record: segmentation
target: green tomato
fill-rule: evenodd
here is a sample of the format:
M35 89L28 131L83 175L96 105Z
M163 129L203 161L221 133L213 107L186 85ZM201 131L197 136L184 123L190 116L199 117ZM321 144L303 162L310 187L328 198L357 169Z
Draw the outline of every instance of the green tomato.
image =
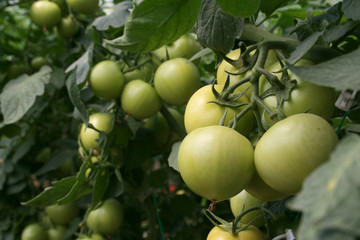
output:
M103 234L109 234L115 232L121 225L123 221L123 208L121 204L115 199L107 199L102 203L100 207L91 211L86 218L86 222L89 228L96 233Z
M187 186L195 193L212 201L220 201L228 199L234 196L242 190L249 182L255 170L254 166L253 155L254 151L250 141L233 129L223 126L216 125L196 129L188 134L181 143L178 154L178 165L181 176Z
M282 193L281 193L273 189L264 182L257 173L256 170L250 182L246 187L245 190L252 195L257 198L263 201L274 201L283 199L289 195Z
M99 0L67 0L67 2L70 7L71 8L78 13L87 14L94 14L97 10L99 6Z
M198 70L195 65L184 58L176 58L164 62L159 66L155 73L154 82L155 88L159 95L166 103L177 106L181 106L186 104L191 96L195 91L199 89L200 85L200 75Z
M235 217L239 216L242 212L254 207L261 205L265 202L264 201L256 198L249 193L245 190L242 190L242 191L230 199L230 204L231 210L234 216ZM254 210L246 214L240 219L240 223L246 224L250 223L255 226L257 227L261 227L265 224L264 215L262 211L260 210Z
M21 236L21 240L47 240L47 234L46 230L39 224L37 223L33 223L28 225L23 229Z
M264 235L259 229L254 226L250 225L245 230L241 231L234 236L231 232L228 232L216 226L212 228L207 237L206 240L265 240L265 236Z
M126 84L124 89L121 95L121 103L124 110L126 112L130 115L138 119L143 119L148 118L154 115L161 109L162 105L161 100L154 87L150 84L142 80L133 80Z
M230 14L235 17L242 17L242 18L246 17L250 17L257 13L259 9L261 0L237 0L236 2L236 6L234 5L234 1L230 0L217 0L217 4L226 12ZM270 0L266 0L264 1L268 1Z
M40 56L33 58L31 62L31 65L34 70L39 70L42 66L47 65L51 64L50 63L48 59L44 57Z
M124 83L124 77L118 65L113 61L108 60L104 60L96 64L92 70L90 74L89 85L94 94L99 98L108 100L116 98L120 96L123 89Z
M78 238L76 239L79 240L104 240L104 237L102 235L94 233L95 234L93 234L90 236L81 236Z
M7 71L6 73L7 79L14 79L23 74L27 72L28 70L28 68L23 64L19 64L13 63L15 64L11 64L7 69Z
M49 28L53 27L58 24L61 18L61 11L58 5L55 3L48 1L37 1L32 4L30 11L30 14L32 22L41 27L45 27Z
M145 81L149 79L153 72L151 64L144 64L146 65L142 66L141 67L131 71L127 72L125 72L129 67L127 65L124 69L124 76L125 80L126 83L131 81L133 80L140 79Z
M167 57L167 52L169 56L169 59L180 58L184 58L189 59L194 55L201 50L201 46L200 45L192 34L188 33L181 36L181 37L171 44L165 45L154 51L155 54L162 60L168 60Z
M58 32L62 38L70 38L76 35L77 31L78 33L79 26L74 16L73 15L69 15L68 17L62 18L57 28L58 28Z
M89 151L91 149L98 149L99 145L98 144L99 134L100 136L99 132L93 129L89 128L86 127L85 124L82 124L80 132L80 140L85 150ZM113 122L113 114L107 113L93 113L89 118L89 123L91 123L97 130L102 131L108 133L111 131Z
M66 234L67 230L64 226L60 225L55 226L47 230L47 234L48 236L47 240L70 240L70 238L65 239L64 236Z
M42 148L36 156L35 158L35 162L45 163L51 156L52 152L50 147L45 147L43 148Z
M66 224L68 223L78 215L79 209L79 207L74 203L73 202L69 203L60 205L57 204L49 206L46 207L45 210L47 214L54 223L59 224Z
M295 79L297 83L290 93L289 99L282 104L281 109L287 117L298 113L302 113L306 112L315 114L320 116L327 120L330 119L334 110L335 96L335 90L332 88L317 85L303 80L298 77L289 70L288 69L288 73L291 80ZM270 84L263 75L259 82L259 90L261 94L272 86ZM272 96L267 97L262 101L271 108L275 108L277 104L276 96L272 95ZM281 67L280 63L276 63L267 70L270 72L274 72L279 71ZM308 65L313 64L309 61L305 60L300 60L294 65L299 66ZM268 123L274 123L270 119L266 113ZM279 78L281 78L281 73L274 73Z
M308 175L316 168L329 159L329 156L336 146L338 142L337 136L331 125L324 119L316 115L308 113L304 113L291 116L274 124L260 139L255 148L255 161L256 169L260 177L272 188L282 193L289 194L296 194L302 187L303 182Z
M187 133L189 133L194 130L201 127L213 125L218 125L224 114L227 108L227 113L224 124L226 126L230 121L234 119L234 113L238 114L242 110L247 106L243 106L239 108L228 108L212 102L217 100L212 91L212 85L206 85L194 93L191 97L186 106L184 118L185 126ZM246 136L249 134L253 127L254 120L253 116L252 111L248 111L237 123L237 131ZM245 104L249 103L248 99L244 96L235 101L239 104L245 103ZM217 92L221 92L224 86L222 85L214 85Z

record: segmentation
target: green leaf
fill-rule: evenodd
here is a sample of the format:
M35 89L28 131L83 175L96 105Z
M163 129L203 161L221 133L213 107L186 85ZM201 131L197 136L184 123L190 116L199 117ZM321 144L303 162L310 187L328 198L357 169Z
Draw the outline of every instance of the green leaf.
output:
M94 186L92 196L92 202L91 209L93 209L102 199L109 185L111 177L114 171L109 171L111 170L107 167L100 167L97 172L96 174Z
M61 89L64 86L65 82L65 73L63 69L59 68L54 68L53 72L52 72L50 81L57 89Z
M294 66L288 65L289 69L298 76L305 80L319 85L331 87L335 88L339 90L345 90L349 89L354 90L360 90L360 83L359 79L360 71L358 64L360 60L360 48L350 53L337 57L325 62L316 65L306 66Z
M261 3L260 10L264 13L269 16L277 9L282 6L286 5L290 0L262 0Z
M175 142L172 146L171 152L168 158L168 162L170 167L171 167L178 172L179 172L178 161L178 154L179 148L181 144L181 141L177 142Z
M360 6L360 1L356 0L344 0L342 6L342 11L344 12L345 16L347 19L351 19L355 21L360 19L360 10L359 12Z
M106 42L111 45L126 50L136 52L147 51L151 51L164 45L172 43L185 33L189 32L193 28L201 8L201 0L146 0L136 5L126 23L123 36L113 40L107 40Z
M88 122L89 117L86 106L85 105L81 98L80 90L79 89L76 82L76 76L75 72L74 72L70 74L66 81L66 84L70 99L76 109L77 109L80 114L82 121L87 124Z
M240 37L242 30L244 22L243 18L236 18L224 12L217 4L215 0L203 0L203 6L200 13L196 26L196 31L198 39L202 46L206 47L224 54L228 53L234 46L235 42L235 38Z
M216 0L216 1L221 8L226 12L230 14L235 17L249 17L254 15L259 9L261 0Z
M360 235L360 180L359 176L360 168L360 163L359 159L360 151L360 136L352 134L344 138L340 143L331 156L329 161L318 168L305 180L302 190L288 206L292 209L302 211L303 216L298 233L299 239L310 239L314 240L333 239L340 239L335 237L341 235L341 239L354 239ZM329 231L332 233L330 236Z
M8 124L16 122L22 118L34 104L37 96L40 96L44 94L45 84L49 82L51 75L52 69L48 66L43 66L40 71L30 76L26 75L22 75L16 79L12 80L6 84L0 96L1 106L1 110L3 114L4 118L4 123Z
M59 181L53 182L52 181L52 186L45 188L45 190L35 197L30 200L26 202L23 202L22 205L39 207L43 207L55 204L58 199L62 197L69 192L69 191L75 183L76 179L75 175L70 177L64 178Z
M101 16L95 19L95 20L92 24L98 31L102 31L107 30L111 27L115 28L119 28L123 26L125 23L130 14L129 8L130 8L134 7L131 1L124 1L114 6L113 12L109 15Z
M61 150L57 152L47 161L45 163L39 170L37 170L35 174L37 175L41 175L50 171L57 169L65 162L73 157L77 154L78 154L78 151L74 150L64 149L66 150Z
M349 32L352 28L356 26L356 23L351 21L344 24L335 25L326 29L324 33L323 37L326 42L330 43L339 39Z
M65 72L68 73L76 68L76 83L79 84L83 83L85 81L88 74L90 68L90 64L92 59L94 46L94 43L92 42L87 49L87 50L78 60L73 63L67 68Z

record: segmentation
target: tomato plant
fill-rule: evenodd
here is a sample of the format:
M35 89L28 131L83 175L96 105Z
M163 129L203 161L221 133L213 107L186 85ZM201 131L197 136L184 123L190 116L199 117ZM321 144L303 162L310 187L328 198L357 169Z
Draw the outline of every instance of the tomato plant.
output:
M54 3L49 1L37 1L32 4L30 11L31 18L33 22L37 25L41 27L45 27L49 28L53 27L57 24L58 24L61 18L61 11L57 4Z
M45 210L47 214L54 223L59 224L66 224L70 222L73 218L77 216L79 212L79 208L76 204L72 202L67 204L59 205L58 204L49 206L45 208Z
M78 31L79 30L79 26L74 16L72 15L70 15L66 17L61 19L59 24L58 25L57 29L61 37L65 38L69 38L74 36Z
M34 70L38 70L43 66L45 65L49 65L50 64L48 60L44 57L40 56L33 58L31 62L31 66Z

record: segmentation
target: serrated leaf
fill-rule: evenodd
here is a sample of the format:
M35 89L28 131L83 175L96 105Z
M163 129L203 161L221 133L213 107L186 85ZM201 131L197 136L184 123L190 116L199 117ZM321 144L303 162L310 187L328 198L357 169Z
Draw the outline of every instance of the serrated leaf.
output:
M261 0L216 0L216 1L221 8L226 12L230 14L235 17L249 17L254 15L259 9Z
M125 23L130 14L130 13L129 9L133 7L133 5L131 1L125 1L119 3L115 5L112 13L108 15L97 17L92 24L98 31L102 31L107 30L111 27L115 28L119 28L123 26Z
M3 114L4 118L4 124L10 124L16 122L22 118L34 104L37 96L40 96L44 94L45 84L49 82L51 75L52 69L48 66L43 66L40 71L30 76L24 74L17 78L7 83L4 88L0 96L1 106L1 110Z
M90 68L90 64L92 59L94 46L94 43L92 42L87 49L87 51L77 60L68 67L65 72L68 73L73 70L76 69L76 83L79 84L83 83L85 80L88 74Z
M360 170L360 162L358 157L360 154L360 136L352 134L344 138L340 143L331 156L329 161L318 168L305 180L302 190L288 206L292 209L302 211L303 216L298 233L299 239L310 239L314 240L333 239L337 239L329 236L324 239L324 237L330 229L334 236L338 236L341 232L341 239L354 239L360 235L360 178L358 177Z
M326 42L330 43L339 39L342 37L353 28L356 24L356 23L351 21L344 24L335 25L326 29L324 33L323 38Z
M74 72L70 74L66 81L66 84L70 99L74 106L78 111L83 122L87 125L89 117L86 106L85 105L81 98L81 94L76 82L76 72L75 74Z
M180 140L179 142L175 142L172 146L171 152L168 158L168 162L170 167L171 167L178 172L179 172L178 161L178 154L179 148L181 144Z
M189 32L193 28L201 8L201 0L147 0L136 5L126 23L123 36L113 40L107 40L106 42L111 45L126 50L136 52L147 51L151 51L164 45L172 43L185 33Z
M55 204L57 200L69 192L69 191L72 187L76 181L76 177L75 176L71 176L71 177L64 178L59 181L53 182L52 181L52 186L49 187L44 189L44 191L30 200L26 202L23 202L22 205L30 206L43 207Z
M313 33L308 37L298 46L296 48L291 54L291 55L287 60L289 64L294 64L306 54L315 44L319 38L321 35L322 37L323 32L318 31Z
M360 48L350 53L337 57L325 62L316 65L306 66L294 66L288 65L289 69L295 74L301 78L305 80L319 85L331 87L335 88L339 90L345 90L349 89L354 90L360 90L360 83L359 79L360 71L358 64L360 60Z
M342 11L344 12L345 16L347 19L351 19L355 21L360 19L360 10L359 12L360 6L360 1L356 0L344 0L342 6Z
M224 54L228 53L233 48L235 43L235 39L241 35L244 23L244 20L241 18L236 18L224 12L217 4L215 0L203 0L203 4L196 26L196 31L198 39L202 46L206 47Z
M97 172L95 179L95 181L92 196L92 202L91 209L93 209L102 199L109 185L111 177L113 173L113 171L110 171L108 167L100 167Z

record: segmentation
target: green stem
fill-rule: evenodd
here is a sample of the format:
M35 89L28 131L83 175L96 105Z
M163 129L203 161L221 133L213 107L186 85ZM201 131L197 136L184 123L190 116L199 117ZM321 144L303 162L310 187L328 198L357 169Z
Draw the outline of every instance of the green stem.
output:
M181 126L180 126L176 120L165 106L163 104L163 106L160 110L160 111L169 124L171 129L173 129L178 135L182 140L187 134L185 129Z

